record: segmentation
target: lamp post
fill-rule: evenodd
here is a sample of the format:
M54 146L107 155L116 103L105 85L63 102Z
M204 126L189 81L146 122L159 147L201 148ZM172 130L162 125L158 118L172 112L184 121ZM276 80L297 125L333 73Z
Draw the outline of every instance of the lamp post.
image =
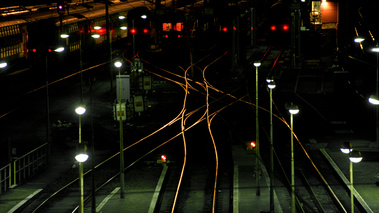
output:
M342 148L340 149L342 153L349 154L350 168L349 170L350 174L350 188L351 206L351 213L354 213L354 198L353 175L353 163L358 163L363 159L360 152L352 149L352 146L350 142L344 142Z
M379 95L379 76L379 50L378 43L377 43L375 48L372 48L372 52L375 52L376 54L376 92L375 94L377 98ZM378 122L379 116L379 110L378 106L374 107L377 109L375 110L376 116L376 147L378 150L379 146L379 120Z
M294 149L293 140L294 136L293 125L293 115L298 113L299 111L299 110L298 106L291 104L288 109L290 113L290 119L291 137L291 209L292 213L294 213L296 212L295 199L295 191L294 166Z
M267 79L269 91L270 91L270 212L273 213L274 211L274 189L273 191L274 183L274 171L273 144L273 131L272 112L272 101L273 103L272 96L272 90L276 87L275 83L273 79Z
M84 147L81 140L81 116L85 113L86 109L84 107L80 106L76 108L75 111L79 116L79 150L80 152L75 157L75 158L79 163L79 180L80 190L79 207L79 211L80 213L84 213L84 193L83 174L83 162L84 162L88 159L88 155L86 154L85 153Z
M123 139L123 123L121 111L121 106L122 102L121 95L121 68L122 64L120 61L116 61L114 65L118 68L119 78L119 82L118 86L119 92L119 108L118 112L120 131L120 189L120 197L123 198L125 197L124 175L124 153L123 148L124 150Z
M257 187L256 191L256 195L259 196L260 196L260 163L259 158L260 160L259 141L259 127L258 108L258 68L261 64L261 62L260 61L256 61L255 60L254 65L256 68L255 77L256 75L256 104L255 109L256 127L256 166L255 164L256 170L256 187Z

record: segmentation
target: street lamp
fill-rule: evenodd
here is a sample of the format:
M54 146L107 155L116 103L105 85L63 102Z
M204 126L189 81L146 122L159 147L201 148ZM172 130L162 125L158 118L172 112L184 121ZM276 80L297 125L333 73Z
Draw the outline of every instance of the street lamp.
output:
M350 168L349 173L350 171L350 188L351 206L351 213L354 213L354 195L353 190L354 192L353 181L353 163L358 163L363 159L360 152L352 149L352 146L350 142L345 142L344 141L343 146L340 151L346 154L349 154Z
M294 166L294 149L293 140L294 136L293 125L293 115L298 113L299 111L299 109L297 105L295 105L291 104L288 108L288 109L290 113L290 119L291 137L291 207L292 213L294 213L296 212L295 199L295 191Z
M360 43L364 41L366 39L363 37L359 36L355 38L354 39L355 44L356 43Z
M259 158L260 160L259 141L259 128L258 109L258 68L261 64L261 62L260 61L256 61L255 60L254 65L256 68L256 104L255 109L256 127L256 188L257 186L256 195L259 196L260 196L260 179L259 181L260 175L259 176L260 171L260 165Z
M5 62L0 62L0 68L4 68L7 67L8 64Z
M80 106L76 108L75 111L79 116L79 154L76 155L75 158L79 163L79 178L80 192L79 207L79 211L80 213L84 213L84 192L83 173L83 162L84 162L88 159L88 155L85 153L85 149L82 143L81 138L81 116L86 112L86 108L82 107L84 106Z
M113 64L118 68L119 78L119 82L118 86L119 92L119 106L118 113L120 132L120 189L120 197L123 198L124 198L125 194L124 177L124 153L123 148L124 150L123 139L123 117L121 111L122 100L121 97L121 71L122 63L119 61L117 61Z
M376 91L375 96L370 96L369 101L371 103L375 105L378 105L379 103L378 97L379 95L379 74L379 48L377 43L376 47L372 48L371 51L376 53ZM378 122L379 116L379 110L378 106L376 106L375 115L376 113L376 148L379 148L379 120Z
M273 131L272 112L272 101L273 103L272 96L272 90L276 87L275 83L273 79L267 79L268 87L270 92L270 168L271 166L270 171L270 212L274 213L274 193L273 189L274 185L274 164L273 159L274 161L273 154Z

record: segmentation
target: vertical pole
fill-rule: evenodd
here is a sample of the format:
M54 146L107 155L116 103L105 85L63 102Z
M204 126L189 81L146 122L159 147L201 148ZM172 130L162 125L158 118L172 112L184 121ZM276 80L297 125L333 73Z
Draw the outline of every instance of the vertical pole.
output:
M121 110L121 88L121 80L120 69L122 68L119 68L119 108L119 116L120 134L120 189L121 187L120 194L120 198L124 198L125 196L124 175L124 153L123 148L124 150L123 141L123 124Z
M48 57L46 54L45 59L45 74L46 98L46 139L48 148L47 153L47 160L48 164L50 160L50 144L49 140L50 130L50 115L49 98L49 85L48 68Z
M290 115L291 133L291 207L292 213L294 213L296 212L295 199L295 187L294 170L294 154L293 137L293 133L294 135L293 128L293 114Z
M260 160L259 141L259 128L258 109L258 68L256 65L256 108L255 112L256 122L256 166L256 188L257 186L256 195L259 196L260 196Z
M113 69L112 60L112 47L111 42L112 44L110 32L109 13L109 1L106 1L105 5L106 7L106 35L109 47L110 61L110 94L112 94L113 83L112 82L112 67Z
M376 147L378 150L379 146L379 106L375 106L376 108ZM376 55L377 56L376 61L376 97L378 97L379 95L378 86L379 88L379 52L377 52ZM376 46L378 47L378 43Z
M354 198L353 189L354 191L353 186L353 163L354 162L350 161L350 187L351 203L351 213L354 213Z
M79 162L79 180L80 190L79 211L80 213L84 213L84 197L83 199L84 194L83 173L83 163ZM83 143L81 141L81 115L79 115L79 144ZM80 145L78 146L81 147Z
M94 149L94 144L95 146L94 139L94 135L93 116L93 105L92 88L93 80L91 77L90 82L90 107L91 115L91 157L92 155L91 164L92 169L91 176L91 192L92 196L91 201L92 202L91 209L92 213L96 213L96 206L95 187L95 169L94 154L95 156Z
M273 176L274 171L273 152L273 131L272 112L272 89L270 89L270 212L273 213L274 213L274 189L273 191L274 183L274 174Z

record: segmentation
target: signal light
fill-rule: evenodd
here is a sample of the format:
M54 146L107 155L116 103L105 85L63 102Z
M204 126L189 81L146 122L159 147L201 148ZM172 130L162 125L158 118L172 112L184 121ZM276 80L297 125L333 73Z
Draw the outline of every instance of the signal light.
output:
M274 25L272 25L270 29L272 30L270 31L275 31L276 30L276 26Z
M284 30L282 31L288 31L289 30L289 26L287 25L283 25L282 29Z
M168 38L168 37L167 33L165 36L164 34L164 38Z
M148 29L143 29L143 31L145 34L148 33Z
M136 33L136 29L132 28L130 31L131 34L135 34Z
M166 162L167 160L167 156L165 155L161 155L161 158L162 162Z
M256 142L254 141L249 141L251 142L247 142L245 143L246 147L246 150L254 150L256 147Z
M223 32L227 32L228 30L228 28L227 27L223 27L222 30Z
M60 14L64 14L65 10L64 6L64 2L61 0L59 0L57 3L57 12Z

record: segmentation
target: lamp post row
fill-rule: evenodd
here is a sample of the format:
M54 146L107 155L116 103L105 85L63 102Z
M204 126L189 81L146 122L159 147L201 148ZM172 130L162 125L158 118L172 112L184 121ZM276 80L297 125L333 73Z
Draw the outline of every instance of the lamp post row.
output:
M275 207L274 206L274 175L273 177L274 171L274 161L273 154L274 156L273 141L273 131L272 114L273 116L272 107L272 91L276 86L276 85L273 79L266 79L268 86L270 94L270 212L274 212ZM257 61L253 63L256 68L256 104L255 108L256 126L256 182L256 195L259 196L260 194L259 174L260 170L260 164L259 141L259 130L258 107L259 109L258 100L258 68L261 64L261 61ZM290 112L291 146L291 209L293 213L297 212L296 211L295 200L295 192L294 171L294 158L293 139L294 135L293 128L293 115L299 113L299 109L297 105L292 104L286 109Z

